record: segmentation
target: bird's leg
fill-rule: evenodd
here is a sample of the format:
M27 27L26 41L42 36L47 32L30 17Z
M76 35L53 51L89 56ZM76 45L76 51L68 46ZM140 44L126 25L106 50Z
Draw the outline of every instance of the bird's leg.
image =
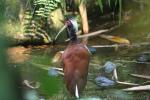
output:
M112 79L116 80L117 82L118 80L117 70L115 69L114 68L113 73Z
M78 88L76 83L75 90L75 94L76 98L79 98L79 93Z

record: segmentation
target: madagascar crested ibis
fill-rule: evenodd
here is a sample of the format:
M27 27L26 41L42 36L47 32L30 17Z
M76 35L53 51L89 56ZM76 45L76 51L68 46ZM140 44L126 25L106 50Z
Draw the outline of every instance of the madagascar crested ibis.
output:
M78 30L78 25L75 19L71 18L72 19L67 20L65 24L67 27L68 34L67 34L69 39L70 39L69 45L67 47L64 51L62 55L62 61L64 74L64 78L66 85L67 89L71 95L77 97L78 99L81 93L85 87L87 82L88 69L90 57L90 54L88 49L85 44L80 43L77 41L77 37L76 33Z

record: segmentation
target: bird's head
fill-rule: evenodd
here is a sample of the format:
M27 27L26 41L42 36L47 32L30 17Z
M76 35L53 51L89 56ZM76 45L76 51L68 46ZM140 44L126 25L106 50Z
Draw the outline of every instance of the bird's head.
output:
M67 33L68 38L72 41L77 41L77 37L76 33L78 30L78 25L77 21L73 18L68 19L65 23L65 24L67 28L68 34Z

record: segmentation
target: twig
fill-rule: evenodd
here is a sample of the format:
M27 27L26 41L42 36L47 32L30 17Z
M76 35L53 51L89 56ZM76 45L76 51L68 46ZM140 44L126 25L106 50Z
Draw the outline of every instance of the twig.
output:
M150 76L143 75L133 74L129 74L132 76L140 78L149 79L150 79Z
M123 89L125 91L139 91L146 90L150 90L150 85L146 85L144 86L140 86L134 87Z
M83 35L80 35L76 37L78 38L91 37L96 35L101 34L105 32L106 32L110 31L106 29L107 30L101 30L93 32ZM66 42L70 40L70 38L65 40Z
M31 62L29 62L31 65L32 63L32 65L44 70L49 70L49 68L51 68L59 71L63 71L63 69L62 68L54 67L49 67L45 65L35 63Z
M128 85L135 86L140 84L131 83L127 82L115 81L119 84Z
M87 33L89 34L81 35L77 36L77 38L91 37L94 36L107 32L109 32L113 30L118 28L119 27L121 26L117 25L113 27L112 27L109 29L100 30L93 32ZM77 34L81 34L83 32L81 30L77 32ZM67 39L65 40L66 42L70 40L71 39Z
M47 67L46 65L38 64L31 62L29 63L44 70L47 70L48 72L49 68L51 68L57 70L60 75L64 76L64 73L60 71L63 71L63 68L51 67Z
M92 32L88 34L78 36L78 38L91 37L96 35L101 34L105 32L106 32L110 31L107 29L105 30L100 30L93 32Z
M146 81L146 82L141 83L144 84L150 83L150 81Z
M64 76L64 73L59 71L58 72L59 74L63 76Z
M150 44L149 42L145 42L143 43L134 43L130 45L126 44L120 44L106 45L94 45L90 47L99 48L106 48L119 47L138 47L145 46L149 46Z
M63 71L63 68L52 67L48 67L59 71Z
M138 61L132 60L134 61L124 60L115 60L115 62L119 62L128 63L138 63Z
M35 83L35 86L30 85L34 82L29 82L28 80L24 80L23 83L23 84L32 89L36 89L40 87L40 83L38 82Z
M80 30L75 34L79 35L83 32Z
M114 44L112 45L94 45L90 47L99 48L109 48L116 47L114 48L118 47L127 46L125 45L121 44L123 45Z
M150 64L150 62L141 62L133 60L134 61L122 60L115 60L115 62L120 62L127 63L131 63L144 64Z
M90 66L95 66L100 67L100 65L95 63L89 63Z

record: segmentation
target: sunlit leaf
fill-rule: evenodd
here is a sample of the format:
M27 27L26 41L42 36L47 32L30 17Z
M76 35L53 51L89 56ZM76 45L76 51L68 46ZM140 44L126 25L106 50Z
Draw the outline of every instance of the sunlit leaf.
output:
M105 35L99 35L103 38L109 40L113 42L119 43L122 44L130 44L130 41L128 39L117 36Z
M54 62L57 62L61 61L61 59L63 51L60 51L56 53L52 61L52 62L56 63Z
M38 16L44 17L48 17L49 13L53 11L57 8L58 8L58 7L61 2L61 0L35 0L34 3L34 5L42 7L35 11L38 12ZM43 12L42 13L42 11L43 11Z
M61 0L54 0L57 2L61 2Z

